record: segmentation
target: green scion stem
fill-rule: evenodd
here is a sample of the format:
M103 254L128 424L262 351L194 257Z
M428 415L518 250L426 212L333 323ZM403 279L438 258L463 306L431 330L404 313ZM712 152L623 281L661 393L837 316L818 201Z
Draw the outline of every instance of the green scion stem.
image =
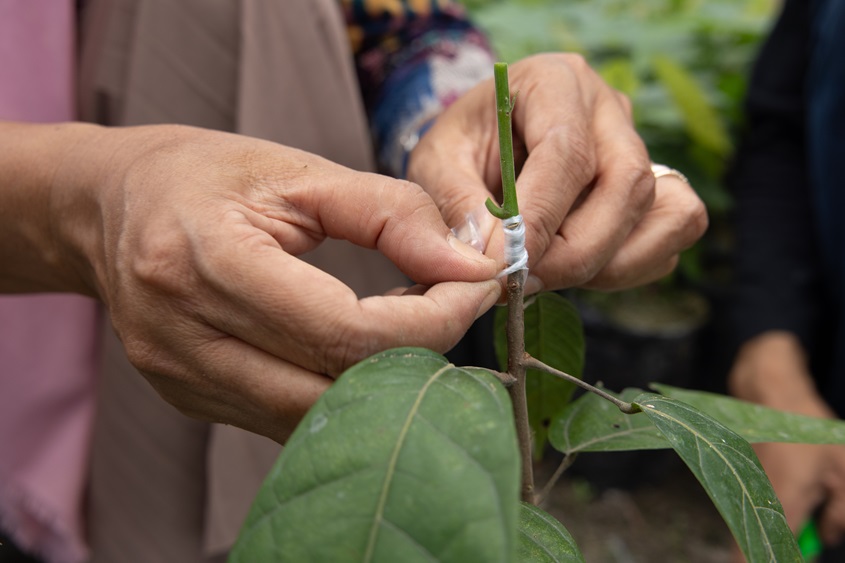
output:
M491 214L500 219L506 219L519 214L516 192L511 119L514 102L511 98L508 83L508 71L506 63L499 62L494 64L494 76L496 97L502 183L503 203L500 208L495 202L488 198L486 205Z

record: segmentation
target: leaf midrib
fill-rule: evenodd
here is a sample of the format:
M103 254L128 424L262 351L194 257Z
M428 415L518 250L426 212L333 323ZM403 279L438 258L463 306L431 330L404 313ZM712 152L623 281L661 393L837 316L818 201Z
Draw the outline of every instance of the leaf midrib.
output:
M696 443L700 441L708 444L716 455L721 458L729 469L731 474L739 485L743 495L743 504L747 499L752 509L752 514L759 528L765 536L765 528L757 512L758 508L766 509L767 507L758 506L754 503L749 491L742 480L738 475L735 467L725 455L716 447L716 443L710 441L702 434L680 420L661 410L652 407L650 411L664 418L675 422L678 426L682 427L695 437ZM646 402L664 402L670 405L667 401L659 399L649 399L649 401L643 401L641 406L647 407ZM774 553L771 545L767 545L766 548L770 556L770 560L774 561ZM683 404L672 403L679 408L683 408ZM698 445L696 448L699 452L699 458L701 451ZM703 472L703 463L699 465ZM696 414L694 411L690 410L691 413Z
M411 408L400 432L395 446L388 463L385 479L376 509L363 561L368 562L372 561L379 528L383 519L386 503L399 455L404 444L412 422L418 411L423 399L429 388L440 376L454 366L450 363L446 365L433 374L420 390Z

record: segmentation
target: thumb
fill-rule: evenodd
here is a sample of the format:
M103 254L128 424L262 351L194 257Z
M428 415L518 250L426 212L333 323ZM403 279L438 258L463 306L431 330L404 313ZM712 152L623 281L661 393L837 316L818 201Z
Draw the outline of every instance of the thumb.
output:
M409 177L423 186L426 192L431 195L447 225L455 230L467 233L465 240L469 240L470 223L473 230L472 235L477 237L487 256L498 257L498 263L503 255L503 237L497 227L499 223L486 208L485 203L488 198L496 199L488 189L484 178L479 171L471 151L460 149L460 145L454 145L449 157L442 153L445 143L428 145L414 153L409 170ZM498 182L500 177L498 162L494 161L495 167L485 174ZM436 165L435 162L449 162L449 166Z
M407 275L416 282L429 285L445 281L480 281L494 278L497 268L496 263L452 236L432 199L416 184L375 174L346 171L327 184L322 176L320 185L307 190L307 213L315 215L327 236L347 240L360 246L377 249L388 257Z

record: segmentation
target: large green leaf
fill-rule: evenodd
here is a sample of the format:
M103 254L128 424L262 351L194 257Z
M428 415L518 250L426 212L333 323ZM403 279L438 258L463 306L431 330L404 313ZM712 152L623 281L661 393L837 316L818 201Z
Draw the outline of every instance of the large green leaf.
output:
M466 371L449 364L444 357L423 349L403 348L378 354L349 369L317 402L297 428L257 496L229 562L234 563L281 561L407 562L422 561L487 562L510 561L516 550L519 497L520 465L510 401L502 385L491 375L480 370Z
M662 394L690 405L712 417L751 443L768 442L789 442L813 444L845 444L845 421L818 419L775 410L719 394L683 389L663 384L650 385ZM669 443L645 416L637 415L625 415L609 402L593 394L586 394L571 403L553 419L549 431L549 440L554 448L566 454L582 452L639 450L669 448ZM642 390L627 389L619 396L626 401L632 401Z
M581 452L600 452L657 449L665 449L671 447L667 440L645 415L640 413L632 415L624 414L612 403L592 393L587 393L571 403L553 419L549 431L549 441L554 448L568 455ZM626 401L631 401L644 392L639 389L626 389L619 397Z
M573 538L560 522L550 515L537 507L527 503L523 503L520 515L518 553L517 561L521 563L584 563L584 559L577 547Z
M583 329L578 311L572 303L556 293L541 293L535 297L525 309L525 349L530 355L553 367L580 378L583 370L585 349ZM528 370L526 388L530 424L535 437L535 454L541 455L546 443L549 424L553 416L559 413L570 400L574 389L574 385L551 375L533 370ZM507 349L506 332L507 308L499 308L495 320L495 347L498 360L504 372L507 368Z
M744 554L751 563L764 562L802 562L797 544L786 522L781 505L756 456L747 441L718 422L690 406L671 398L651 393L643 393L633 401L669 441L702 485L727 523Z
M845 444L845 421L814 418L788 413L717 394L683 389L663 384L651 385L662 394L674 398L692 406L714 418L750 442L793 442L811 444Z

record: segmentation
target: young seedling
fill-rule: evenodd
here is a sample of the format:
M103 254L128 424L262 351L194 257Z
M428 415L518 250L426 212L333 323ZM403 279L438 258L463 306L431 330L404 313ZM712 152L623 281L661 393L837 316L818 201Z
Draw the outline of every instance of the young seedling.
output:
M708 492L750 562L800 561L800 554L777 499L748 442L797 441L808 443L845 443L845 424L773 411L728 398L656 385L657 393L627 388L618 398L545 363L553 363L577 374L583 359L583 334L574 308L559 295L539 295L527 310L523 299L527 260L524 250L524 225L517 206L511 131L514 102L509 93L506 66L498 63L494 69L502 162L503 205L486 204L505 229L508 310L495 322L505 326L506 339L497 339L497 355L507 355L507 374L496 374L486 369L455 366L440 354L416 347L383 351L349 368L321 397L298 426L256 498L229 561L235 563L258 561L427 561L496 563L554 561L584 563L573 538L558 522L535 506L532 462L532 428L527 406L530 397L537 435L567 457L556 476L581 452L674 448ZM562 378L591 392L571 402L571 388L546 389L549 381L558 384Z
M507 63L494 64L494 77L496 97L503 203L501 207L488 198L486 202L487 209L502 222L505 237L508 315L506 324L508 356L507 373L513 379L508 391L512 401L522 461L522 481L521 496L523 501L535 504L537 500L534 491L532 440L526 393L526 368L536 369L567 380L612 402L625 413L639 412L638 408L611 395L575 377L554 368L527 354L525 350L524 323L524 284L527 261L524 237L525 227L519 212L515 178L515 170L512 133L512 115L516 99L510 95Z

